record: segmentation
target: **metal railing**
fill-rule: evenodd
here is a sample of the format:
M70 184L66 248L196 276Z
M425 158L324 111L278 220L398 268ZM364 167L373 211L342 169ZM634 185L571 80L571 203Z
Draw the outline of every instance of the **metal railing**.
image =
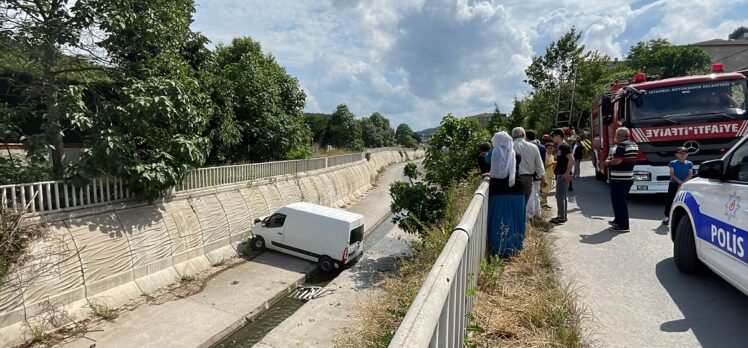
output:
M468 293L477 286L477 278L479 273L481 260L485 257L488 213L488 181L484 181L475 192L472 200L460 222L453 232L423 284L390 343L389 347L413 348L418 347L463 347L465 335L473 305L473 299Z
M313 159L269 162L250 164L213 167L209 167L190 170L182 181L175 189L176 192L186 191L191 190L214 186L238 183L248 181L282 175L287 175L327 168L339 165L353 163L364 159L364 153L350 154Z
M94 178L86 186L78 186L61 180L0 186L0 208L5 209L10 209L18 211L51 213L76 208L88 207L125 201L134 197L126 185L121 179L103 178Z
M121 202L134 198L134 194L129 191L126 183L120 179L104 178L94 178L86 186L77 186L61 180L7 185L0 186L0 209L9 209L34 213L39 212L50 213L67 210ZM283 161L201 168L190 170L180 184L173 188L175 192L199 189L214 186L238 183L276 176L294 174L358 162L365 159L365 152L376 153L386 151L399 150L399 148L377 148L358 153L312 159Z

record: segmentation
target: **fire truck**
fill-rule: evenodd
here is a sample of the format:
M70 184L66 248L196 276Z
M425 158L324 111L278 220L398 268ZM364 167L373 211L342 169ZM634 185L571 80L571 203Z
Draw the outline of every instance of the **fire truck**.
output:
M597 98L590 109L593 158L597 180L609 180L609 173L604 161L615 148L614 137L617 128L624 126L630 129L632 141L637 143L639 151L634 171L634 183L629 193L637 194L666 193L670 179L668 165L678 147L685 146L689 152L688 159L694 163L696 170L703 161L719 158L748 133L748 113L745 106L748 93L745 76L738 73L724 73L722 64L713 64L711 74L663 79L638 73L630 80L620 80L611 84L610 88Z

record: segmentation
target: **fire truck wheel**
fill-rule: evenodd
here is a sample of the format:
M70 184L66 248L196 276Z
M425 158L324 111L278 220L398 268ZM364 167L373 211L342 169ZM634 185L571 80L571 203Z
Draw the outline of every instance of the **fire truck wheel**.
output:
M695 243L693 229L687 215L684 215L678 222L675 238L674 249L674 261L678 269L684 273L695 274L701 273L704 267L698 258Z

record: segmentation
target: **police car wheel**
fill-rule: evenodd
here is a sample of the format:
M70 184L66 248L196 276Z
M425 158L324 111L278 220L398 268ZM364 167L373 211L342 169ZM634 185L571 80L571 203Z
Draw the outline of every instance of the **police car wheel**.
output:
M252 250L259 251L261 251L265 249L265 242L263 237L259 236L255 236L252 240L251 242L251 246Z
M318 262L318 267L320 271L324 272L329 273L334 271L334 263L332 259L330 257L326 256L321 256Z
M683 216L679 221L676 228L676 233L674 247L674 261L678 269L685 273L699 273L703 271L703 265L698 258L696 251L693 229L687 216Z

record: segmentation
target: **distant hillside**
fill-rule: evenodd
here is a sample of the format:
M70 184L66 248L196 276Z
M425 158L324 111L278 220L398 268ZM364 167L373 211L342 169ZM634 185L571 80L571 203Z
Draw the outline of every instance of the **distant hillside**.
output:
M429 136L433 134L439 127L433 127L435 128L430 128L426 129L416 132L416 134L420 135L424 135Z

